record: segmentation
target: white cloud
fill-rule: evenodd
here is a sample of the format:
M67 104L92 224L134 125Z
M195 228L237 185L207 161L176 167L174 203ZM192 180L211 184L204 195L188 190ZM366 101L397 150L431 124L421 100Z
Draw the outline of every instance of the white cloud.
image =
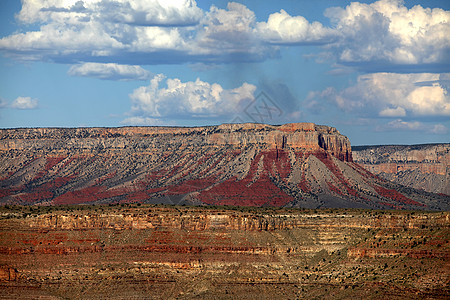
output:
M394 129L407 130L411 130L415 131L423 129L424 127L423 123L416 121L404 121L400 119L395 120L391 121L383 128L386 129Z
M428 131L431 133L437 134L441 134L443 135L448 133L448 128L445 126L441 124L436 124Z
M47 22L51 20L57 22L73 23L85 20L93 17L107 21L117 23L122 23L152 26L156 25L173 26L183 26L197 24L203 13L201 9L197 7L196 2L192 0L166 0L162 1L156 0L151 1L145 0L86 0L82 1L78 0L23 0L21 10L17 16L20 21L27 23Z
M124 24L103 23L99 20L92 19L86 22L80 22L71 26L59 23L51 23L41 26L40 31L34 31L16 34L0 39L0 48L8 54L23 60L48 60L57 62L68 63L81 61L102 62L106 61L131 63L138 61L145 64L145 56L156 55L170 51L177 51L184 52L185 42L181 37L177 28L161 27L135 27ZM139 58L140 53L145 53L143 60L142 54ZM165 58L161 54L158 59ZM168 62L173 58L167 57Z
M203 19L197 29L196 36L193 42L191 52L197 54L204 55L206 58L211 55L220 56L222 61L256 61L272 56L276 49L262 44L262 42L255 33L256 19L254 12L250 10L244 5L237 3L231 2L227 4L227 9L220 9L213 5Z
M37 99L33 99L30 97L17 97L11 104L11 108L19 109L23 110L30 109L34 109L38 107L38 101Z
M77 57L98 57L104 54L110 55L119 50L124 48L124 45L119 41L105 32L102 23L95 21L89 21L70 26L65 24L53 23L41 26L40 31L33 31L24 33L20 33L0 39L0 48L13 55L25 60L76 60Z
M0 48L5 54L23 60L40 60L64 63L85 62L104 62L134 64L148 64L165 57L169 63L174 59L166 53L189 56L189 38L185 39L181 36L180 31L189 31L184 26L198 23L204 13L196 5L195 1L186 0L154 1L135 0L131 1L121 0L94 0L90 1L60 0L24 0L21 11L16 17L24 23L40 24L39 30L22 33L17 33L0 39Z
M255 14L243 5L231 2L227 4L227 9L220 9L213 5L208 12L204 12L196 6L195 1L183 0L164 1L124 0L97 0L81 2L56 0L38 1L25 0L18 18L25 23L40 24L39 30L13 34L0 39L0 48L5 54L21 60L40 60L64 63L95 62L101 63L144 64L199 62L213 63L217 62L250 61L260 60L272 55L277 49L261 45L261 41L254 35Z
M183 26L197 24L203 13L194 0L176 0L150 1L146 0L130 1L123 0L119 1L115 0L116 1L101 1L100 3L108 13L104 15L107 18L111 17L118 22L141 25L172 25Z
M129 117L125 119L120 122L122 124L134 126L142 125L149 126L168 125L170 124L160 119L147 117L137 116L132 116L134 117Z
M280 12L274 13L270 15L267 22L261 22L257 24L257 32L262 40L276 44L313 43L327 43L331 41L336 34L336 32L329 28L325 28L321 23L317 22L309 23L303 16L290 16L283 8Z
M72 76L93 77L102 79L127 81L128 80L147 80L151 78L152 74L148 71L139 66L123 65L112 63L103 64L99 63L85 63L83 64L78 64L73 66L69 69L68 74Z
M134 32L135 36L134 40L129 43L129 47L128 51L133 52L138 52L149 53L159 51L157 50L164 51L168 50L175 51L184 51L189 48L188 41L185 41L181 35L179 29L175 28L147 27L136 27ZM124 41L125 43L128 41Z
M223 47L230 48L230 47L235 48L238 43L243 47L253 41L252 32L256 18L254 13L245 6L239 3L229 2L226 9L220 9L213 5L202 21L202 27L199 36L199 44L202 46L214 47L219 49Z
M331 20L334 27L328 28L317 22L310 22L302 16L291 16L284 10L271 14L266 22L256 22L255 13L242 4L229 2L225 10L212 5L208 11L202 11L193 0L147 0L22 0L22 8L17 17L22 23L40 25L39 30L13 34L0 39L0 49L4 54L23 60L39 60L63 63L95 62L142 65L172 63L211 63L260 61L275 56L279 51L280 46L288 46L308 44L323 44L325 52L318 55L334 60L339 69L334 72L348 71L350 67L371 72L391 71L402 72L442 72L449 67L450 53L450 12L438 8L432 9L415 6L410 9L406 8L401 0L382 0L369 4L353 2L344 8L329 8L325 13Z
M379 115L385 117L401 117L406 116L406 112L404 108L400 107L395 107L397 108L387 108L381 111L380 111Z
M220 85L215 83L211 84L197 79L196 81L182 82L178 79L166 79L164 75L158 74L151 80L149 85L137 88L130 96L132 103L131 118L127 119L130 122L146 123L148 118L152 122L153 119L172 117L189 119L194 118L213 118L219 116L225 116L233 114L238 107L244 102L249 101L254 99L255 86L247 83L234 89L225 89ZM166 87L160 87L163 80L166 84Z
M430 124L417 121L405 121L401 119L398 119L391 121L386 124L375 127L377 131L413 131L422 132L430 134L435 134L442 135L447 134L448 128L441 124Z
M384 73L373 73L359 76L355 84L340 91L330 87L320 92L313 92L307 97L310 103L318 103L318 99L326 99L334 104L341 109L348 112L354 112L364 115L377 115L385 117L402 117L406 116L415 117L440 116L450 116L450 96L448 93L445 77L449 74L432 74L428 73L410 74ZM441 77L444 79L441 83Z
M325 14L331 19L340 36L336 43L330 45L329 50L335 54L339 62L346 63L378 63L370 66L360 65L363 67L377 69L389 68L389 64L404 65L435 64L434 68L439 68L439 64L448 64L450 44L450 12L439 8L430 9L417 5L409 9L404 6L402 0L381 0L370 4L353 2L345 8L333 8L327 9Z

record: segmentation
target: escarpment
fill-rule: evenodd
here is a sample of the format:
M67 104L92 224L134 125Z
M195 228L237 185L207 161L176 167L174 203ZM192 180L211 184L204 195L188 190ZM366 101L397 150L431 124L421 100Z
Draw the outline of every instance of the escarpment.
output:
M143 150L148 149L157 151L161 147L165 148L170 147L194 148L205 147L222 147L238 149L253 146L262 150L291 149L305 149L309 151L327 150L334 156L342 160L351 161L351 147L348 138L342 135L334 128L323 126L318 126L312 123L299 123L277 126L261 124L245 123L247 124L225 124L217 126L197 127L133 127L111 128L47 128L25 129L6 129L1 131L0 138L0 151L16 150L21 151L25 150L45 153L49 152L71 154L91 153L99 150L112 151L120 151L127 149Z
M247 295L260 299L327 298L346 298L350 296L369 300L373 293L377 298L412 299L418 298L437 299L449 298L450 292L448 285L449 273L450 221L448 212L390 211L352 209L307 209L238 207L234 208L122 204L115 205L38 207L34 206L0 206L0 298L13 299L38 299L55 295L64 299L102 299L106 298L147 299L216 299L228 294L232 300Z
M255 213L242 210L233 210L182 208L162 208L158 207L125 209L118 212L102 212L102 207L93 207L90 212L87 208L83 213L72 212L42 213L34 215L30 214L28 218L19 218L14 222L10 222L15 229L26 228L30 230L88 230L103 229L126 230L142 229L161 230L188 230L199 231L222 230L231 231L235 230L242 231L271 231L304 228L323 228L324 230L336 228L371 229L386 229L401 230L440 227L450 229L450 222L449 215L434 213L426 214L390 213L382 214L365 212L335 213L304 211L292 211L272 213L270 211Z
M272 125L247 123L200 127L132 127L110 128L55 128L5 129L0 131L0 204L48 205L89 203L93 204L137 202L175 204L257 206L283 206L312 208L323 207L397 208L418 209L447 209L449 200L437 195L402 189L378 178L353 162L350 142L347 137L339 133L335 128L307 123Z
M353 154L355 161L371 172L381 177L403 185L431 192L450 195L450 144L426 144L424 145L409 145L367 146L363 146L357 147Z

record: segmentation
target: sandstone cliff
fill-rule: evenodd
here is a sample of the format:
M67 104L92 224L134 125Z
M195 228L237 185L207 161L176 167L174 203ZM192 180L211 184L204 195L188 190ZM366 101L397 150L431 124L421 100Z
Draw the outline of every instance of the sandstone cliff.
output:
M250 123L188 128L178 127L69 128L4 129L0 131L0 204L37 204L41 205L64 204L133 202L177 204L182 203L257 206L342 207L383 208L448 209L448 200L437 195L402 190L377 178L353 162L350 141L334 128L307 123L288 124L277 126Z
M400 145L384 146L362 146L353 148L353 156L355 161L371 172L391 181L407 186L420 189L431 192L450 195L450 144L431 144L427 145L420 145L404 146Z

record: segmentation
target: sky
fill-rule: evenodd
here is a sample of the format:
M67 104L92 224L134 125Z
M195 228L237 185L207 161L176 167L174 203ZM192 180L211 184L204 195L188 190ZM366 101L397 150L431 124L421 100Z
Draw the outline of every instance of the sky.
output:
M36 127L194 126L249 122L280 124L295 122L311 122L335 127L350 138L352 145L439 143L450 141L450 0L411 1L389 0L352 2L337 0L217 1L159 0L1 0L0 5L0 128Z

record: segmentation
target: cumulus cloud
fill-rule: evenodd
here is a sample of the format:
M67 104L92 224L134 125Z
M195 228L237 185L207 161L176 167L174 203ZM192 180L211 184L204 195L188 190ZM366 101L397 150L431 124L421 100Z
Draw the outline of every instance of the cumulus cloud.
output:
M395 107L397 108L386 108L379 112L379 115L385 117L397 117L406 116L406 112L404 108L400 107Z
M213 5L208 13L206 13L197 30L197 34L193 51L203 55L216 55L223 56L223 60L238 61L253 61L262 59L270 56L274 53L274 49L264 46L255 34L256 18L254 12L249 9L244 5L237 3L231 2L227 4L227 9L220 9Z
M155 0L151 1L145 0L91 0L87 1L75 0L23 0L21 10L17 16L19 20L25 23L32 23L53 21L60 22L72 22L85 21L89 18L93 17L117 23L122 23L149 26L161 25L166 26L183 26L197 24L203 13L201 9L197 7L196 2L192 0L177 0L163 1Z
M73 66L69 69L68 74L72 76L93 77L102 79L126 81L131 80L147 80L151 78L152 74L148 71L139 66L123 65L112 63L108 63L104 64L100 63L86 63L82 64L78 64Z
M292 16L284 10L270 14L266 22L257 22L255 13L242 4L229 2L225 10L212 5L208 11L202 11L193 0L148 1L142 0L22 0L22 8L17 17L23 24L35 24L41 27L37 31L18 32L0 39L0 52L21 60L39 60L66 63L95 62L143 65L171 63L222 63L242 61L259 61L276 56L281 46L315 45L322 44L324 51L319 55L332 60L339 69L334 72L342 72L350 67L372 72L443 72L450 67L450 12L439 8L429 9L418 5L408 9L401 0L382 0L369 4L353 2L344 8L330 8L324 13L331 19L332 27L327 27L318 22L310 22L302 16Z
M424 65L424 69L431 69L435 71L448 69L449 65L450 35L450 12L439 8L430 9L417 5L409 9L403 5L403 0L382 0L369 4L353 2L345 8L330 8L326 10L325 15L330 18L340 37L335 43L330 44L328 48L338 61L344 64L357 65L362 68L381 71L391 68L393 63L398 70L399 65Z
M211 42L223 41L225 43L231 43L234 48L234 43L239 42L243 42L247 43L247 39L251 37L256 18L254 13L244 5L237 3L231 2L227 4L227 9L220 9L213 5L202 21L203 28L202 29L200 43L208 44Z
M254 99L255 86L244 82L242 86L232 89L225 89L220 85L216 83L211 84L200 80L184 82L178 79L167 79L163 74L158 74L151 80L149 85L140 87L134 90L130 97L132 103L131 114L130 118L126 119L127 123L135 124L152 123L157 119L166 118L190 119L195 118L214 118L220 116L228 116L234 113L237 108L245 102ZM161 85L165 81L165 87Z
M308 97L308 102L318 105L320 104L320 99L326 99L341 109L348 112L354 112L364 115L377 115L383 117L402 117L406 116L415 117L444 116L450 116L450 96L448 92L447 78L448 74L432 74L428 73L412 74L382 73L373 73L359 76L355 84L340 91L330 87L320 92L312 92Z
M12 102L10 106L11 108L24 110L29 109L34 109L38 107L38 101L37 99L33 99L30 97L18 97Z
M78 1L72 0L40 0L36 1L24 0L21 11L17 16L23 23L40 24L39 30L13 34L0 39L0 48L5 54L21 60L41 60L62 63L94 62L103 63L138 64L149 64L199 62L212 63L261 60L274 54L278 49L263 46L254 33L255 24L255 14L244 5L232 2L227 4L227 9L220 9L213 5L207 13L196 6L195 1L185 0L160 1L126 0L115 1L109 0Z
M226 9L220 9L214 6L206 13L196 6L195 1L184 0L162 1L145 1L141 0L125 1L94 0L89 2L56 0L38 1L24 0L21 12L18 15L18 19L25 23L41 23L40 30L14 34L0 39L0 48L6 54L22 60L41 60L65 63L86 62L133 64L177 63L192 62L254 61L270 55L271 51L259 45L258 40L253 37L253 29L255 25L255 14L243 5L236 3L229 3Z
M81 61L89 62L116 62L133 63L138 62L146 64L155 61L164 62L162 54L170 52L174 55L178 52L184 52L185 43L181 37L177 28L157 27L133 27L129 25L105 23L95 19L90 19L85 22L79 22L69 26L65 23L51 23L41 26L40 31L20 33L0 39L0 48L7 54L22 60L40 60L64 63L73 63ZM145 55L150 56L149 62L145 60ZM166 63L173 58L167 57ZM155 56L152 61L152 55Z
M22 60L40 60L64 63L91 62L136 64L136 62L147 64L162 61L162 57L183 53L187 56L189 47L180 32L187 25L197 24L204 13L196 5L195 1L186 0L156 1L94 0L90 1L60 0L24 0L17 18L24 23L39 24L40 30L14 34L0 39L0 49L6 54ZM166 61L174 61L169 56Z
M307 44L313 44L328 43L336 36L336 32L329 28L324 27L321 23L317 22L309 23L303 16L290 16L283 8L280 12L274 13L270 15L267 22L261 22L257 24L257 32L262 40L275 44L298 44L302 43Z

